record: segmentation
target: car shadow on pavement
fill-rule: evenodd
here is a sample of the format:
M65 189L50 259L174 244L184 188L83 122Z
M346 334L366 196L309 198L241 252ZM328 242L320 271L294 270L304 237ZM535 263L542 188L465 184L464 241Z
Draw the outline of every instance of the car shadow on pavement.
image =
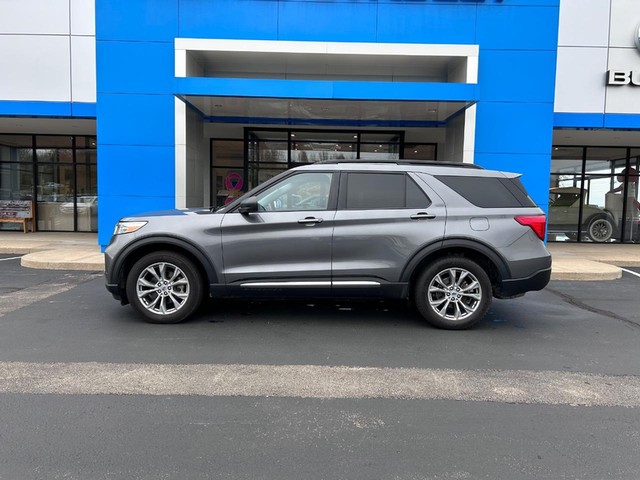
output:
M191 324L206 323L231 323L238 324L251 323L289 325L314 323L315 324L354 326L382 326L389 325L412 329L416 328L440 331L423 320L414 307L406 300L374 300L296 299L208 299L191 319L186 322ZM511 328L523 329L528 327L528 322L519 315L513 318L505 314L505 307L509 307L508 301L494 301L487 314L471 331ZM511 313L515 313L518 309L506 308Z
M385 301L376 299L372 300L357 300L313 299L208 299L200 308L197 315L188 323L206 322L215 323L230 321L242 321L247 319L264 323L296 323L307 320L326 322L331 323L335 322L398 323L405 323L409 325L421 325L426 324L406 301L391 300Z

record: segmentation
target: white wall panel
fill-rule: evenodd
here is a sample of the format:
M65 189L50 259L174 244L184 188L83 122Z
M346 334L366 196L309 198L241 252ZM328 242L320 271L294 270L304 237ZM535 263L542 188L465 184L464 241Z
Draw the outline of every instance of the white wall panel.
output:
M198 113L191 109L187 108L186 115L186 207L199 207L210 203L208 199L209 195L208 188L206 190L204 185L209 183L210 174L209 170L210 166L208 151L208 141L203 137L204 127L204 122Z
M640 51L635 48L609 48L609 55L607 69L616 70L640 70Z
M606 113L625 113L636 114L640 113L640 86L626 85L620 86L609 86L607 89ZM611 48L609 51L609 69L613 70L632 71L640 71L640 52L635 48Z
M69 10L69 0L0 0L0 31L4 34L70 34Z
M95 36L95 0L70 0L71 8L71 35L84 35Z
M71 36L71 61L72 83L71 87L72 101L77 102L96 102L96 68L95 45L95 37Z
M556 80L555 107L555 112L596 113L603 113L605 104L605 88L607 64L607 48L558 47L558 54Z
M640 0L612 0L611 7L610 45L610 47L635 47L634 40L634 34L640 22Z
M70 36L0 35L0 57L3 67L2 75L0 75L0 89L2 100L66 101L70 101Z
M187 203L187 109L186 104L181 100L175 97L174 101L175 121L175 208L185 208Z
M610 0L561 0L560 5L559 38L558 42L559 46L590 46L607 47L609 38L609 20Z
M463 152L462 163L475 163L475 137L476 127L477 105L473 105L465 110L464 131Z

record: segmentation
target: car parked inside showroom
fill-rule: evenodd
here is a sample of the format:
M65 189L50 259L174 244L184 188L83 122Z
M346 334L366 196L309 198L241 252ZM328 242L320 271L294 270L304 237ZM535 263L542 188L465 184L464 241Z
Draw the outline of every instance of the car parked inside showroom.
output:
M582 197L582 223L579 230L582 240L603 243L618 239L622 226L622 194L609 193L605 194L605 207L587 203L588 191L584 190L582 196L579 187L552 187L550 191L550 198L548 228L549 236L564 236L571 240L577 240L581 199ZM627 213L628 220L627 233L634 234L638 231L638 216L633 205L629 205Z

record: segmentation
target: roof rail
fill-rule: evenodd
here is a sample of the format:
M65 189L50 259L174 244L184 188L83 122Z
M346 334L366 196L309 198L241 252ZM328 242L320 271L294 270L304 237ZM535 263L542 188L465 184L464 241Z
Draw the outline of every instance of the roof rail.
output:
M361 163L368 164L368 163L385 164L410 165L445 167L452 167L474 169L483 169L483 167L473 164L457 162L409 159L378 159L374 160L362 159L335 159L333 160L328 160L316 162L316 163L321 164Z

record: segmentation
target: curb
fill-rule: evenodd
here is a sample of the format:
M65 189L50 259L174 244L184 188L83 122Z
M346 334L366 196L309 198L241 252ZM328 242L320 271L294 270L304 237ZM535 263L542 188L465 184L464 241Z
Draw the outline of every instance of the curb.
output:
M564 257L554 257L553 259L551 280L588 281L602 281L615 280L622 277L622 269L617 266L597 261Z
M553 272L552 270L551 280L568 281L609 281L618 279L622 277L622 269L615 267L611 271L603 272L587 272L567 271Z
M97 271L101 272L104 271L104 265L99 263L88 263L66 262L51 262L31 261L23 257L21 260L21 266L28 268L34 269L57 270L66 270L89 271Z
M23 267L35 269L62 270L97 271L104 272L104 255L100 253L76 251L67 249L59 249L57 250L42 250L29 253L22 257L20 262ZM61 257L66 257L66 260L60 260Z

